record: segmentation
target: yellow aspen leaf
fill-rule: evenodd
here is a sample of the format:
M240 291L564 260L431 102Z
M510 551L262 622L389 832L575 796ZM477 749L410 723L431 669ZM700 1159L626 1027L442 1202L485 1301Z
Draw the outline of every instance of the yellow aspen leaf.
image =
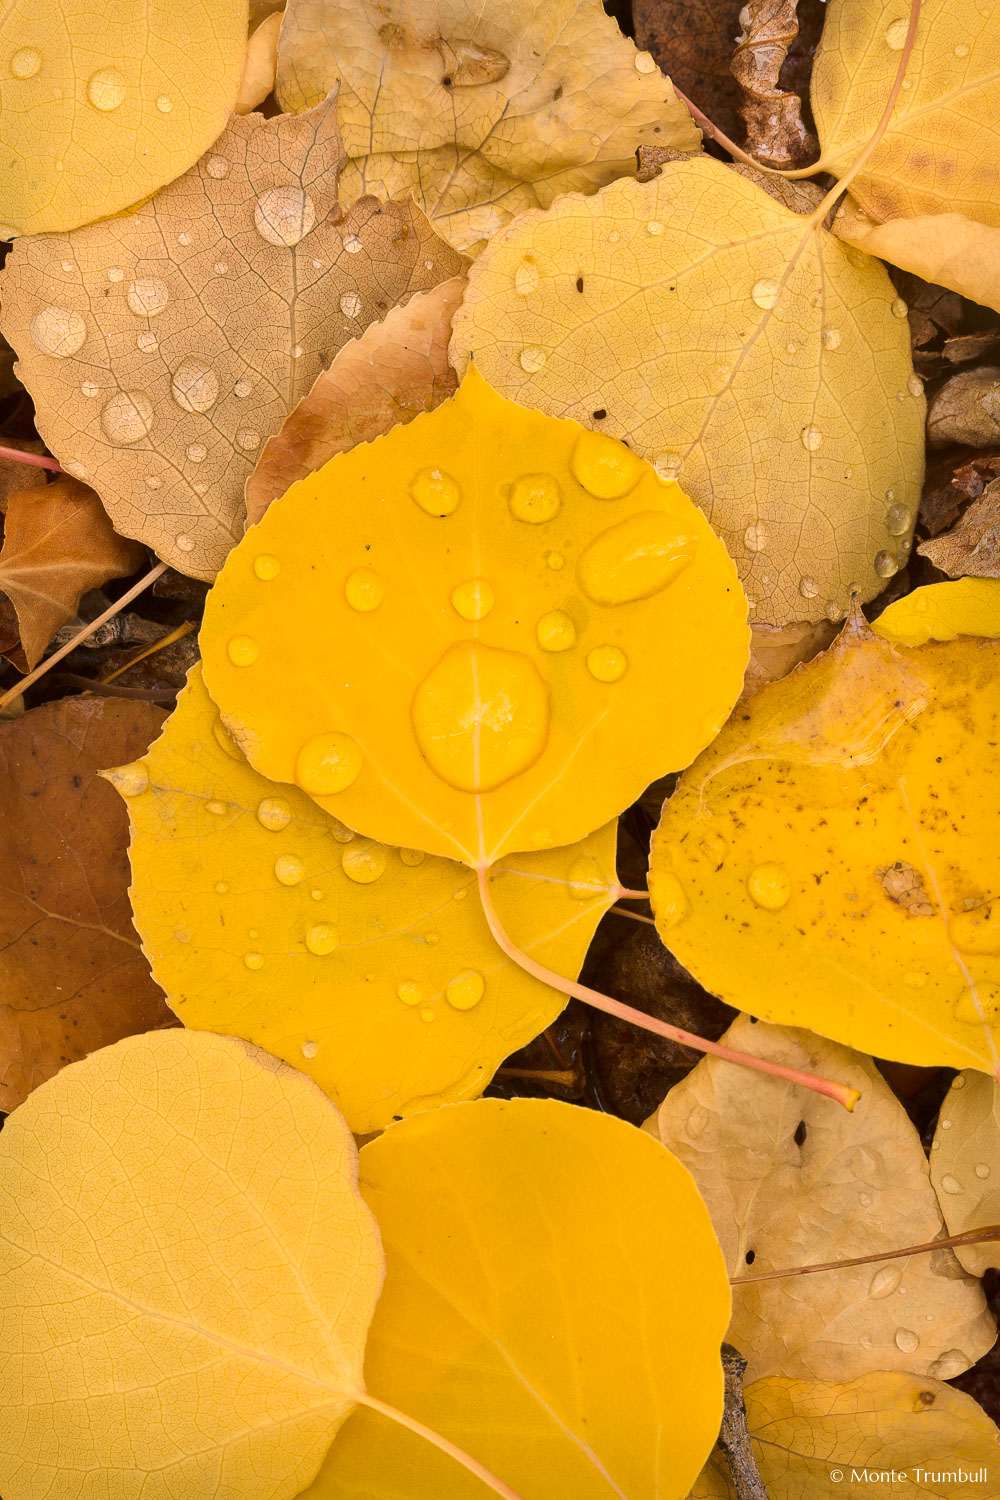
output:
M1000 1106L995 1079L970 1070L956 1075L941 1106L930 1158L931 1177L950 1236L1000 1223ZM990 1268L1000 1265L1000 1243L986 1241L982 1244L956 1247L955 1254L971 1275L982 1276Z
M1000 106L1000 84L996 64L1000 41L1000 24L996 11L973 0L923 0L913 47L889 125L850 186L854 201L839 227L846 237L910 270L995 306L1000 298L1000 213L995 184L995 155L990 124ZM812 78L811 102L822 146L817 168L839 176L848 171L875 133L894 83L907 35L910 8L900 0L829 0Z
M296 787L271 783L250 767L226 732L195 668L160 739L141 760L106 774L127 799L132 828L133 911L145 951L175 1013L190 1027L241 1036L305 1071L333 1098L357 1135L384 1128L393 1118L481 1092L502 1060L553 1022L566 998L513 965L492 940L468 867L408 849L391 849L356 836ZM572 848L517 855L491 870L491 890L505 923L524 949L561 974L576 978L597 923L617 894L614 823Z
M455 392L457 381L447 359L452 317L464 293L464 280L457 276L424 293L417 293L404 305L391 309L382 322L372 323L359 338L347 343L266 444L245 486L248 525L259 521L269 503L334 456L362 442L370 442L394 426L433 408Z
M460 250L473 250L523 209L548 206L560 193L591 192L617 177L634 173L636 148L644 143L693 152L700 146L699 130L648 52L638 52L596 0L553 0L542 8L527 0L490 0L486 5L464 0L390 0L377 8L359 8L352 0L289 0L281 27L276 92L281 107L294 112L317 103L339 84L338 116L349 161L343 181L352 196L373 192L394 199L410 192L442 234Z
M361 1191L378 1220L386 1255L386 1280L372 1326L365 1366L369 1389L460 1443L529 1500L682 1500L716 1438L723 1405L719 1345L729 1313L728 1285L712 1226L690 1177L671 1154L624 1122L550 1100L487 1100L423 1114L392 1128L361 1150ZM484 1488L405 1431L361 1411L347 1424L305 1500L481 1500Z
M342 154L333 99L298 117L237 117L198 164L133 214L65 234L21 239L8 259L3 278L4 334L18 351L21 376L36 402L38 430L67 471L95 487L119 532L139 538L180 571L210 580L244 527L243 487L266 437L275 432L336 351L396 303L457 273L462 263L412 204L383 204L364 198L341 217L336 189Z
M910 648L871 634L859 612L827 653L751 699L682 780L665 807L653 844L650 885L661 937L706 988L742 1010L783 1024L802 1025L868 1052L899 1061L997 1070L1000 1029L1000 943L987 917L998 891L1000 804L988 794L1000 710L999 645L968 637Z
M240 1040L175 1029L127 1039L68 1068L40 1089L8 1120L0 1144L2 1305L8 1324L0 1383L0 1483L6 1500L76 1499L113 1491L122 1500L286 1500L308 1484L363 1386L362 1352L383 1269L377 1227L357 1188L356 1151L348 1129L328 1099L306 1077Z
M841 1491L890 1490L896 1500L994 1500L998 1429L971 1397L937 1380L910 1374L883 1371L844 1384L785 1379L763 1379L748 1386L744 1394L754 1455L770 1500L829 1500ZM717 1449L691 1491L691 1500L737 1500L721 1452Z
M656 777L691 760L724 721L738 693L749 650L745 600L726 551L694 504L621 444L503 400L473 370L453 399L375 441L339 455L276 501L233 553L208 601L202 640L206 684L250 762L272 780L296 783L347 825L375 838L484 867L512 851L570 845L617 814Z
M0 236L60 232L120 213L187 171L223 130L237 96L246 47L247 0L104 0L98 8L84 0L12 0L3 16L3 57L0 69L0 151L5 169L0 204Z
M895 294L884 267L833 239L818 219L793 212L749 180L710 158L668 162L651 182L618 181L591 198L567 197L544 213L527 213L497 235L474 266L452 340L452 359L461 374L471 357L483 375L506 396L625 440L664 475L677 476L727 544L752 603L751 620L766 625L844 617L853 591L866 600L879 592L906 557L920 493L925 409L922 384L913 376L907 323L893 313Z
M889 605L871 627L877 635L907 646L919 646L930 640L949 641L959 636L1000 637L1000 581L980 578L964 579L930 585L915 590Z
M768 1026L740 1016L723 1039L728 1045L795 1067L848 1081L859 1089L861 1098L852 1114L788 1083L707 1057L669 1092L645 1127L691 1171L716 1227L731 1277L871 1255L935 1239L945 1231L920 1137L871 1059L805 1031ZM943 1248L933 1254L737 1285L733 1289L733 1317L726 1337L748 1360L747 1380L773 1376L845 1381L874 1370L904 1370L948 1379L970 1367L994 1343L997 1332L978 1281L964 1276L953 1252Z

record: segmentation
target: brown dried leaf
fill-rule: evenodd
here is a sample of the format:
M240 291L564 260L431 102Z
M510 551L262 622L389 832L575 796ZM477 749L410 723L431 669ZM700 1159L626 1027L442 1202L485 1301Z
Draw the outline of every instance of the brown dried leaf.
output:
M780 626L753 625L751 629L751 652L740 701L751 696L766 684L787 676L796 666L809 661L828 647L837 633L838 627L829 621L812 622L802 621Z
M21 376L36 399L38 430L68 471L94 485L119 530L144 541L175 568L211 579L243 529L243 486L264 437L275 431L340 348L400 301L460 271L461 258L439 239L413 203L384 205L364 198L340 220L336 189L341 150L332 98L297 118L236 117L205 158L136 213L63 234L20 238L9 257L3 280L5 330L19 352Z
M730 67L735 37L739 30L740 0L634 0L633 14L637 46L647 49L664 72L715 124L734 140L742 136L742 125L738 108L742 94Z
M159 733L165 714L146 704L78 698L47 704L10 723L0 723L0 803L5 811L0 851L0 1106L8 1111L65 1064L130 1034L174 1023L143 956L132 924L128 899L127 816L118 794L97 776L98 769L140 757Z
M744 94L740 109L746 128L746 148L759 162L778 168L798 167L815 157L817 141L803 121L801 100L797 94L779 88L779 77L790 46L798 35L797 0L750 0L740 13L741 32L732 61L732 71Z
M928 410L927 425L928 440L933 447L940 447L950 443L961 443L976 447L986 447L1000 443L1000 367L987 366L959 373L947 381L935 395Z
M346 345L265 445L261 458L246 484L247 525L258 522L269 504L298 480L321 467L329 458L363 442L370 442L394 426L432 409L454 392L457 381L447 357L453 315L462 298L465 278L455 277L428 292L415 295L406 305L392 309L382 323L373 323L360 338Z
M43 488L23 489L9 494L3 545L0 555L0 588L13 603L19 621L20 637L29 670L35 666L56 631L74 617L81 595L111 578L126 575L141 566L144 555L142 547L117 535L94 490L64 474Z
M980 452L966 448L934 456L930 459L924 491L920 506L920 523L933 537L947 529L958 518L967 502L980 496L989 482L1000 476L1000 450L996 449Z
M971 504L952 531L921 545L917 550L943 572L952 577L975 577L1000 578L1000 480L994 480L981 496Z
M0 512L6 512L8 495L14 491L40 488L46 484L46 471L39 467L0 456ZM44 451L44 445L38 442L26 441L17 441L5 435L3 441L6 446L41 455Z

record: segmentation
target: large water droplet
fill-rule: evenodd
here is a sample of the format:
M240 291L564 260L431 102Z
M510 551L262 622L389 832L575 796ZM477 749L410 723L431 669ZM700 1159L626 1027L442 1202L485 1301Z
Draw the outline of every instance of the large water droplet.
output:
M527 296L537 288L539 281L539 273L534 265L525 264L518 267L515 273L515 290L518 295Z
M900 1351L909 1354L917 1351L920 1341L919 1336L914 1331L904 1328L898 1328L895 1334L895 1342Z
M808 424L800 430L800 439L804 447L811 452L818 451L823 442L823 435L819 428L812 424Z
M218 398L219 386L218 378L209 364L201 358L193 355L185 358L175 369L172 376L171 389L173 398L184 411L204 413L212 407Z
M302 860L294 854L283 854L277 859L274 866L274 873L280 884L290 887L298 885L304 877L305 870Z
M836 350L840 345L842 341L842 334L840 330L834 327L825 327L822 331L821 338L823 347L828 350Z
M890 309L893 316L901 320L906 318L908 314L908 308L906 302L899 298L895 298L891 304Z
M520 367L526 372L534 373L540 370L547 361L547 351L539 346L530 345L522 349L519 358Z
M553 476L539 473L520 476L512 484L508 501L509 510L515 519L530 524L542 524L554 519L561 509L562 501L560 486Z
M602 499L620 498L631 490L639 481L642 471L642 462L624 444L600 433L584 431L579 436L572 452L570 463L571 472L578 483L594 497Z
M455 1009L461 1011L469 1010L479 1003L484 993L485 983L482 974L474 970L465 970L457 975L447 984L445 992L448 1003Z
M345 580L344 593L346 601L351 608L360 613L371 612L378 608L384 598L384 586L378 574L370 568L362 567L351 572Z
M408 1006L415 1006L420 1004L424 998L423 989L416 981L406 980L398 984L396 992L399 999Z
M899 570L900 564L898 559L891 551L884 550L877 552L874 562L874 568L879 577L887 579L893 577Z
M886 528L889 534L896 537L904 535L909 529L912 521L912 516L906 506L898 504L890 507L886 516Z
M435 773L452 787L469 792L491 790L533 765L544 749L549 735L548 692L533 662L521 653L493 648L474 641L461 641L448 648L416 690L412 704L412 722L422 752Z
M309 952L316 956L327 956L335 950L339 941L336 929L330 923L318 923L311 926L305 934L305 945Z
M411 496L418 506L430 515L440 518L450 515L455 511L461 499L461 492L458 483L449 475L439 468L427 468L420 471L414 478L410 487Z
M566 613L556 610L545 614L538 621L536 627L536 637L541 648L549 652L561 652L572 648L576 641L576 628L574 622Z
M904 48L908 27L908 18L902 17L892 22L888 27L885 33L885 42L892 51L900 51Z
M361 310L361 297L355 290L341 295L339 301L340 309L345 316L352 319L357 318Z
M587 668L593 678L599 682L610 684L618 681L624 676L628 668L628 658L620 648L610 645L601 645L591 650L586 657Z
M764 278L757 281L752 288L751 295L753 302L759 307L766 310L773 308L777 302L780 291L780 285L778 281L771 278Z
M347 734L335 731L312 738L303 746L298 755L295 770L295 781L304 790L314 795L332 795L345 789L355 781L362 767L362 752L356 741Z
M254 639L245 635L238 635L231 638L227 644L227 654L233 665L240 667L246 667L253 664L258 658L260 650L259 643Z
M452 606L460 617L468 621L478 621L490 613L495 603L495 594L489 582L481 578L476 578L461 583L454 588L450 596Z
M869 1297L874 1300L884 1299L896 1291L902 1278L902 1269L896 1264L887 1264L880 1267L874 1272L869 1289Z
M230 163L223 157L218 155L214 155L208 158L206 165L206 170L208 175L214 179L219 180L223 179L228 176L230 169Z
M941 1187L945 1193L955 1195L963 1192L962 1185L954 1175L949 1173L942 1176L941 1180Z
M342 857L341 864L344 873L354 882L360 884L372 884L385 872L388 858L385 848L380 844L370 841L359 841L346 849Z
M799 591L802 597L808 599L812 599L816 597L818 593L818 585L815 579L811 577L803 577L799 583Z
M766 862L756 867L747 879L747 888L752 900L759 906L768 910L778 910L784 907L790 898L791 886L788 874L784 867L774 862Z
M287 800L278 796L269 796L261 800L256 811L257 818L262 827L270 831L280 831L288 825L292 817L292 810Z
M614 606L650 597L671 584L693 560L697 544L696 536L681 531L673 520L662 512L638 512L601 533L586 547L578 562L577 576L584 593L596 603Z
M930 1366L929 1373L932 1377L943 1381L952 1379L969 1368L973 1361L959 1349L953 1348L940 1355Z
M116 392L106 404L101 413L101 425L108 440L117 446L126 446L136 443L149 434L154 424L154 412L152 404L145 392L137 390Z
M98 69L90 78L87 85L87 98L94 108L102 112L110 112L121 105L126 96L127 84L123 75L112 66Z
M769 532L765 523L759 519L748 525L744 533L744 542L747 550L755 553L765 550L769 541Z
M39 51L31 47L24 47L16 51L11 58L9 64L11 75L19 79L25 79L35 76L40 71L42 63L42 57Z
M254 209L254 220L257 230L265 241L275 246L291 247L299 243L313 228L315 221L315 207L311 198L298 186L273 187L260 195Z
M40 352L60 358L71 357L81 348L86 338L86 324L81 314L74 310L50 304L34 316L30 324L30 337Z

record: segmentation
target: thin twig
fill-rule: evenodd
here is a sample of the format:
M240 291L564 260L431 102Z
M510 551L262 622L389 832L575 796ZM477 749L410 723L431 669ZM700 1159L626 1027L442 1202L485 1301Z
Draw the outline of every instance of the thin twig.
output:
M758 1469L750 1438L743 1392L743 1379L748 1361L731 1345L723 1343L721 1351L725 1385L725 1402L721 1428L717 1443L726 1459L738 1500L768 1500L768 1494Z
M894 1250L824 1263L818 1263L771 1271L763 1271L730 1278L730 1285L739 1285L794 1276L847 1268L934 1251L943 1248L972 1245L1000 1240L1000 1225L993 1225L960 1234Z

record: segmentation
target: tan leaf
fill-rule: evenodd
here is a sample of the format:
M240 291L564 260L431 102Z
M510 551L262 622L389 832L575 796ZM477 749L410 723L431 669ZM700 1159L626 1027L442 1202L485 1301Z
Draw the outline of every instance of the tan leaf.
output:
M39 467L0 456L0 512L6 512L8 496L14 491L39 488L46 484L46 471ZM4 442L6 446L41 455L44 451L44 445L34 441L17 441L5 436Z
M250 35L235 111L236 115L244 115L256 109L273 90L276 76L278 39L281 22L281 11L276 11L263 19Z
M159 989L153 982L132 925L128 899L128 816L115 790L96 775L99 768L144 754L166 716L152 705L116 700L75 698L43 705L11 723L0 723L0 805L4 810L0 863L0 1107L8 1111L60 1067L124 1036L174 1023Z
M38 430L67 470L95 487L119 531L143 540L176 569L210 579L243 529L243 486L265 437L274 432L340 347L397 303L459 271L461 262L412 205L361 200L341 220L335 192L341 153L333 99L300 117L237 117L205 158L134 214L65 234L20 239L9 257L3 280L5 330L19 354L22 378L36 400Z
M9 494L3 546L0 552L0 588L12 602L17 613L22 644L29 668L33 668L56 631L74 617L81 594L113 578L128 574L140 566L144 555L142 547L117 535L94 490L64 474L50 484Z
M995 1500L998 1429L971 1397L929 1377L880 1371L845 1384L781 1379L759 1380L745 1390L748 1424L759 1470L770 1500L830 1500L840 1492L890 1491L894 1500ZM737 1500L717 1448L691 1491L691 1500Z
M973 576L977 577L1000 578L1000 482L994 480L979 499L974 500L952 531L922 544L918 550L942 571L952 577Z
M955 211L890 219L880 225L860 210L849 195L833 223L834 233L852 245L915 274L932 283L951 288L974 301L1000 311L1000 226L986 225Z
M753 605L751 620L768 624L841 617L854 589L873 597L905 558L918 501L924 442L922 384L913 376L905 311L880 263L840 245L815 218L796 214L741 175L704 156L666 163L654 180L616 182L591 198L565 197L545 213L527 213L497 235L470 271L469 289L455 318L451 357L461 375L471 355L481 373L507 397L624 439L666 477L677 477L727 543Z
M756 1023L741 1015L725 1035L727 1045L857 1087L863 1095L853 1114L800 1088L708 1058L671 1091L646 1126L690 1169L705 1199L733 1276L872 1254L934 1239L945 1232L919 1136L870 1058L805 1031ZM968 1367L995 1341L996 1331L978 1284L964 1274L951 1251L944 1249L908 1259L734 1286L733 1317L727 1337L748 1359L750 1380L772 1375L844 1381L874 1370L908 1370L947 1379Z
M340 81L339 120L349 163L343 182L349 196L372 192L384 197L413 196L444 235L461 250L472 250L523 209L549 205L561 192L590 191L635 169L634 150L643 143L697 150L700 133L649 54L638 52L596 0L553 0L541 7L532 0L390 0L378 6L359 6L355 0L290 0L280 34L276 96L283 109L296 111L315 103Z
M950 1235L1000 1223L1000 1098L995 1077L970 1070L956 1075L942 1104L931 1154L931 1176ZM958 1247L955 1252L962 1265L973 1275L982 1276L990 1267L1000 1267L1000 1242Z
M751 696L766 684L787 676L796 666L809 661L829 646L837 632L835 625L828 621L821 621L814 624L807 622L792 622L784 626L754 625L751 631L751 652L740 701Z
M283 494L291 484L320 468L329 458L363 442L370 442L394 426L432 409L455 391L457 381L447 357L453 313L461 301L465 279L456 276L428 292L416 294L406 305L392 309L381 323L372 323L361 337L346 345L286 419L278 433L267 441L258 464L246 483L247 525L258 522L271 500Z

